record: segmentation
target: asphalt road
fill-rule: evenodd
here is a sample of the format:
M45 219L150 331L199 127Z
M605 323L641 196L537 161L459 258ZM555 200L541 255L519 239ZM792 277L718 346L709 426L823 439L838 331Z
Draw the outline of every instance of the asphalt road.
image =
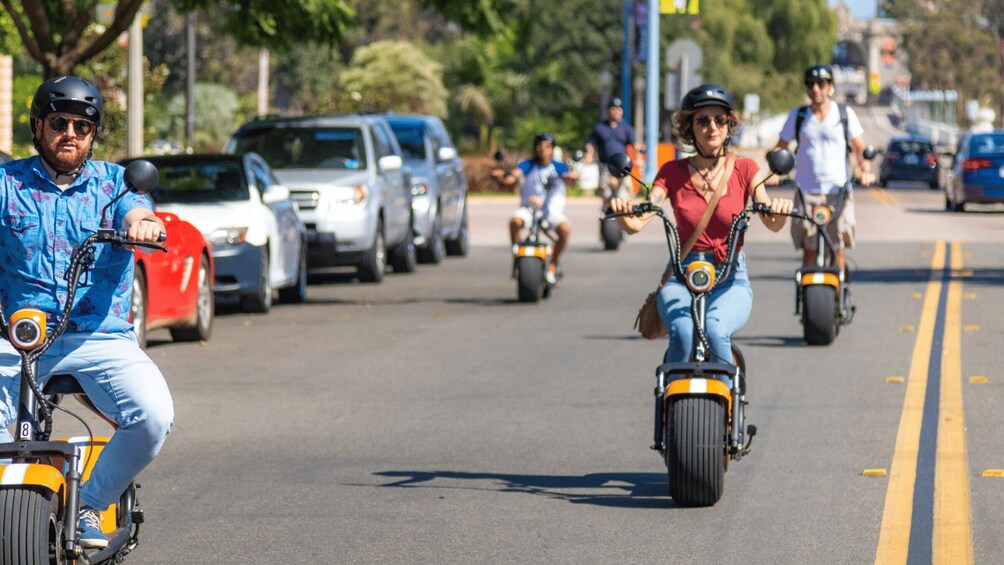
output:
M517 304L504 223L515 200L471 199L472 253L408 275L391 275L380 285L357 284L347 272L315 273L304 305L278 306L265 317L221 310L208 344L172 344L166 332L152 332L149 352L168 378L177 408L176 425L159 458L141 476L140 500L148 516L131 563L741 563L874 563L883 536L903 535L902 525L887 525L892 511L905 506L919 540L907 544L911 562L924 562L934 528L923 484L912 501L889 503L896 453L917 453L918 446L900 442L907 414L923 414L928 435L919 440L921 454L930 442L930 423L965 422L960 498L971 504L971 550L977 563L1004 563L1004 546L998 533L1004 505L1004 478L982 476L985 470L1004 468L999 446L1000 406L1004 399L999 317L1004 299L1000 209L944 214L938 192L901 187L858 192L859 246L852 253L857 316L830 347L806 347L794 312L792 276L798 259L786 236L755 227L746 241L756 304L749 324L736 336L748 359L750 390L749 421L760 428L751 455L728 468L723 499L712 508L679 508L667 494L665 467L651 445L653 372L665 345L636 338L631 326L640 301L655 283L667 254L654 224L613 253L601 251L596 235L597 200L572 200L568 208L576 229L564 266L565 278L550 299L535 305ZM904 410L917 376L914 351L922 337L932 282L961 281L961 296L941 300L962 306L957 334L963 413L942 413L950 403L928 390L925 408ZM962 266L948 274L935 268L940 240L961 242ZM915 458L919 485L943 459ZM886 470L887 476L864 475L866 469Z

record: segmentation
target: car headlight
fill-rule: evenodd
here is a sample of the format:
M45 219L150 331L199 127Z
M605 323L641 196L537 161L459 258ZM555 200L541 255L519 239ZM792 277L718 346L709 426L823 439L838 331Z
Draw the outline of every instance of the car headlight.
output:
M415 178L412 182L411 192L413 196L423 196L429 193L429 185L427 180L423 178Z
M359 205L364 203L368 193L366 185L362 184L356 186L352 192L347 195L333 198L333 203L337 205L348 204Z
M247 227L235 227L231 228L221 228L214 231L207 236L207 240L214 246L237 245L245 241L248 229Z

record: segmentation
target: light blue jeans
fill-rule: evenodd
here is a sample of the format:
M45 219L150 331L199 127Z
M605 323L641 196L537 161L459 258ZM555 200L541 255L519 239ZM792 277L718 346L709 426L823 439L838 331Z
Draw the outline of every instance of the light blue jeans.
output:
M711 361L733 364L731 349L731 336L745 325L750 316L753 295L747 272L745 253L739 252L727 280L713 290L706 300L706 329L712 352ZM663 362L687 362L690 358L694 331L691 313L691 295L689 289L674 277L670 277L669 281L660 289L657 302L661 318L669 331L669 344ZM683 261L683 268L696 260L714 260L710 253L691 252Z
M95 406L118 426L110 441L103 449L88 480L81 487L81 501L88 506L102 511L118 500L129 484L156 456L171 428L174 415L173 402L165 380L159 369L138 345L133 331L119 333L67 333L60 337L39 361L40 385L44 386L51 374L74 374ZM20 356L7 339L0 341L0 443L14 441L7 428L16 421L20 381Z

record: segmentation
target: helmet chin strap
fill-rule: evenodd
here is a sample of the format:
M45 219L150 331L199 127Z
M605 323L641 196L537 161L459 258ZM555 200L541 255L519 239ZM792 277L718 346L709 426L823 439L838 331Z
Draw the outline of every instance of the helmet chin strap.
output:
M88 160L90 159L92 151L89 151L87 156L76 169L63 170L46 157L45 153L37 139L35 139L35 146L40 158L45 164L47 167L56 173L56 180L63 176L72 177L78 176L82 171Z
M725 155L727 148L730 144L730 136L726 136L725 140L723 144L716 154L709 155L705 153L701 147L701 144L695 140L694 144L698 154L703 158L708 159L713 159L717 163L717 159Z

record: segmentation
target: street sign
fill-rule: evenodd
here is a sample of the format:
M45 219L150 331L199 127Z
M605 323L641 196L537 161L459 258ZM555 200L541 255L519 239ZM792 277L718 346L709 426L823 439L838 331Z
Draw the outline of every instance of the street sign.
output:
M664 105L666 109L675 109L679 107L679 101L687 91L702 83L702 76L696 72L701 66L703 62L703 52L699 45L691 39L678 39L671 43L666 49L666 65L671 71L666 78L666 91Z
M758 94L753 93L749 93L744 96L744 109L747 114L751 115L759 113L760 109L760 98Z
M660 12L663 14L682 14L695 15L699 14L699 0L660 0Z

